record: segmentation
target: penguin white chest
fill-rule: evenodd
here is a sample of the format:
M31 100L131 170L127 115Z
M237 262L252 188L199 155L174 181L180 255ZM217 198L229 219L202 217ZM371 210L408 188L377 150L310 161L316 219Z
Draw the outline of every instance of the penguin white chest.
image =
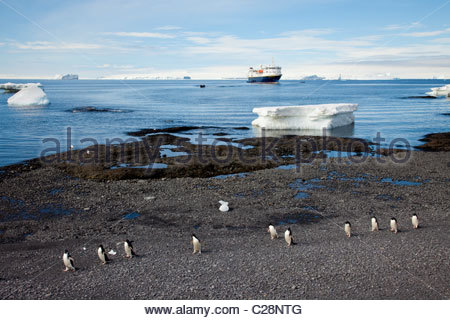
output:
M98 256L101 261L105 263L106 261L104 253L101 248L98 248Z
M66 268L65 271L66 271L70 270L75 271L74 264L73 266L72 260L68 253L64 253L63 258L63 262Z
M417 229L419 225L418 217L415 215L413 216L412 217L412 224L414 229Z
M193 246L194 252L192 253L201 253L201 246L200 242L197 238L193 237L192 243L193 241Z
M127 257L131 257L132 256L132 252L131 248L126 241L125 243L124 241L124 250Z
M287 246L291 245L292 241L292 237L290 232L288 231L290 230L287 230L284 235L286 243L289 245Z
M65 266L67 267L71 267L71 261L69 259L68 254L64 254L63 257L63 261Z
M347 237L350 237L351 235L351 228L350 224L345 224L344 229L345 232Z
M276 229L275 230L274 226L270 225L269 228L269 232L271 236L271 239L274 239L278 237L278 235Z
M371 230L374 231L378 231L378 224L376 219L374 218L372 218L371 221L371 226L372 226Z
M397 233L398 230L397 223L395 220L391 220L390 223L390 227L392 232Z

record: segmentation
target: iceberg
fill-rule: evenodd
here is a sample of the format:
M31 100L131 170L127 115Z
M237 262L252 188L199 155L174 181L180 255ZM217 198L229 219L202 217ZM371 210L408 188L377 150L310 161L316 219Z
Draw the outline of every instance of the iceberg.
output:
M34 86L41 87L42 87L41 83L13 83L10 82L6 83L0 84L0 89L2 89L6 92L17 92L25 88Z
M431 88L432 91L426 93L427 95L436 97L441 96L443 96L448 97L450 94L450 83L449 85L445 85L441 87L439 87Z
M49 101L46 94L40 87L36 86L30 86L20 90L19 92L15 94L11 97L7 101L9 105L18 106L41 106L49 104Z
M258 114L258 118L253 121L251 125L269 130L304 129L312 130L323 129L331 129L352 124L354 121L354 116L353 112L357 110L357 104L340 103L338 104L304 105L294 106L286 106L270 107L254 108L253 112Z
M65 74L63 75L56 75L55 79L58 80L78 80L78 75L76 74Z

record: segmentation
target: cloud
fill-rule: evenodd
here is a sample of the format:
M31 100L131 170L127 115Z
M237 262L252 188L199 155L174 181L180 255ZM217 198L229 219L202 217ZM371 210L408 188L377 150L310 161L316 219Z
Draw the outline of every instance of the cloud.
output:
M211 42L211 39L203 37L187 37L186 39L197 44L206 44Z
M33 41L35 42L15 43L14 44L18 49L29 50L86 50L99 49L104 46L98 44L84 43L72 43L62 42L62 43L43 41Z
M413 23L402 25L394 24L386 26L381 29L391 31L404 30L410 30L408 29L419 27L423 25L419 22L413 22Z
M103 69L132 69L135 67L132 65L120 65L112 64L114 65L108 64L104 64L102 65L97 65L96 68Z
M308 29L298 30L283 32L279 35L284 36L317 36L322 35L331 34L335 32L335 30L333 29L327 28L329 29Z
M166 26L162 26L155 29L158 30L163 30L167 31L174 30L179 30L183 28L176 26L168 25Z
M267 53L271 54L278 53L308 53L321 51L328 54L335 55L341 52L347 52L354 48L365 47L370 47L374 45L376 40L380 38L379 36L372 36L355 38L347 40L331 40L316 36L307 29L305 33L300 30L281 34L279 37L252 39L245 39L230 35L222 36L214 38L209 38L208 42L195 38L199 44L199 40L203 41L201 46L188 46L186 51L192 54L232 54L239 55L246 54L251 55Z
M430 37L439 35L447 33L450 33L450 28L445 28L447 29L431 31L427 32L419 32L405 33L401 34L402 36L417 37Z
M175 38L175 36L173 35L161 33L147 32L107 32L102 34L110 35L126 37L130 37L149 38L157 38L164 39Z
M447 44L448 42L450 45L450 37L445 37L447 38L441 38L431 39L430 42L437 43Z

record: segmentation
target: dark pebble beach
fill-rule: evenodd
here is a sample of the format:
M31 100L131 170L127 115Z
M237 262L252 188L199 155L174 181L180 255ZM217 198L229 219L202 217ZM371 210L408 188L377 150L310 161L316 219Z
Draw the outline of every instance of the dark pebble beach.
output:
M426 151L410 151L407 162L395 163L395 156L402 157L403 151L373 153L367 156L358 149L352 159L319 157L308 163L296 163L287 137L274 151L284 162L259 161L239 166L232 156L227 164L200 163L196 157L188 165L178 165L173 158L157 157L169 167L153 171L126 168L110 169L117 162L88 165L67 161L68 152L57 162L43 164L37 160L0 169L0 296L4 299L344 299L450 299L450 281L450 155L447 149L429 150L434 146L443 147L427 139ZM69 249L77 268L76 272L63 272L62 254ZM106 251L115 250L110 263L103 266L97 256L97 248L102 243ZM125 258L122 242L126 239L132 239L137 256L130 259ZM202 254L192 254L191 234L196 233L202 244ZM289 226L297 245L287 247L283 235ZM248 149L249 157L258 155L258 141L242 141L256 148ZM397 218L399 231L396 235L388 230L391 217ZM377 216L380 228L378 232L370 232L370 218ZM279 239L271 240L267 228L270 223L277 228ZM219 199L229 202L230 212L219 212ZM411 217L417 213L420 223L419 229L412 229ZM345 221L351 222L352 236L347 238L344 231ZM192 146L184 145L186 151L199 151ZM142 164L149 159L137 159L134 164ZM173 144L173 136L164 135Z

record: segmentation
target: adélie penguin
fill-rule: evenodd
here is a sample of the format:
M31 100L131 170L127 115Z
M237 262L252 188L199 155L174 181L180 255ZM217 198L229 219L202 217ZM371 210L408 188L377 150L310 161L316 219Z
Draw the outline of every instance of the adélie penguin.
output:
M135 241L131 241L127 239L124 241L124 245L125 257L128 258L133 258L131 257L136 256L136 252L135 254L132 244Z
M398 228L397 221L393 216L390 221L390 231L395 233L395 235L398 231Z
M346 221L344 227L345 232L347 237L350 237L351 235L351 225L349 221Z
M268 232L270 233L271 239L272 240L276 238L278 238L278 236L277 232L275 228L271 223L268 228Z
M193 254L197 253L201 254L201 245L200 241L196 236L195 234L192 234L193 253Z
M419 227L419 222L418 218L416 214L413 214L412 219L411 217L412 224L414 229L418 229Z
M377 231L379 230L377 218L374 215L371 219L371 231Z
M63 262L65 266L65 270L63 271L74 271L76 270L74 264L74 260L69 253L70 252L66 249L63 255Z
M287 246L295 245L296 244L293 239L292 232L290 228L289 228L285 231L285 235L284 233L285 240L287 244Z
M99 259L101 260L102 264L105 264L110 261L110 260L106 253L104 248L103 245L101 245L98 247L98 251L97 251Z

